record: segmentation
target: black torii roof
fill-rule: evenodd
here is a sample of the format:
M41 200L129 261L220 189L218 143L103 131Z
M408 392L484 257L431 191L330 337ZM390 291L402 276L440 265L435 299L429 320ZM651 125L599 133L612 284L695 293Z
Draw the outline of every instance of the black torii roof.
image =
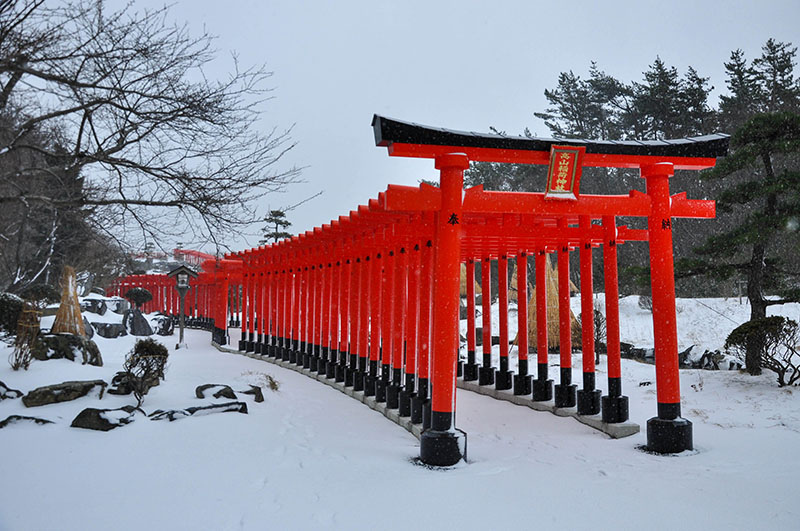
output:
M719 133L695 137L664 140L625 140L621 141L566 138L538 138L458 131L422 125L374 115L372 122L376 145L388 147L393 143L438 146L455 146L522 151L544 151L549 152L552 145L586 146L586 154L668 157L715 158L727 154L730 135Z

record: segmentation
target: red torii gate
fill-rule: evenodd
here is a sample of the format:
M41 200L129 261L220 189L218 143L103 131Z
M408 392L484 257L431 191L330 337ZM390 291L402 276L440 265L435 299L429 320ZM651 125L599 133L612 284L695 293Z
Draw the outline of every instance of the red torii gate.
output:
M595 216L607 221L614 216L646 216L648 220L647 238L650 247L658 412L647 424L647 447L656 452L679 452L693 447L691 422L681 417L677 346L672 234L672 217L714 217L714 201L694 201L686 199L685 194L669 197L669 179L677 168L697 170L714 166L717 157L726 154L728 138L724 135L665 141L633 142L560 141L457 132L388 119L376 115L372 122L377 145L387 147L390 156L431 158L440 172L440 187L405 191L400 199L387 203L387 210L428 210L436 212L435 238L436 256L434 268L436 283L434 292L432 398L431 428L422 433L420 455L424 462L437 465L455 464L462 456L462 445L454 425L456 356L458 341L459 264L463 257L461 221L465 214L531 214L545 220L555 218L557 227L566 231L571 223L579 222L581 231L591 230L587 220ZM472 161L536 164L549 164L554 145L563 143L585 148L582 166L638 168L646 182L646 194L633 193L624 197L583 196L573 201L547 201L544 195L486 191L473 189L463 193L463 173ZM569 404L574 390L563 362L567 360L562 346L562 384L556 388L556 404ZM554 238L562 244L559 253L559 285L568 282L568 263L561 258L568 250L565 236ZM569 344L570 336L564 333L565 319L561 316L562 338Z
M658 402L658 415L647 423L648 449L666 454L692 448L691 422L681 417L672 254L671 217L714 217L714 201L691 201L681 194L669 197L669 179L675 169L709 168L727 149L726 135L657 142L595 142L568 140L584 153L582 165L639 168L647 183L646 193L633 191L623 196L585 196L550 201L546 194L490 192L478 187L462 191L463 173L470 160L546 164L560 141L460 133L375 117L373 121L377 144L388 148L390 155L433 158L441 176L439 188L395 186L337 220L281 242L206 261L197 283L197 312L202 324L212 328L212 341L226 344L231 287L236 294L243 335L238 348L297 364L362 392L424 427L419 455L425 464L451 466L464 456L462 436L454 427L456 372L461 368L465 379L531 396L535 402L554 399L555 407L576 407L579 415L601 414L605 423L625 422L628 417L627 398L621 393L616 252L618 243L633 239L650 242ZM459 264L465 262L470 280L474 279L474 262L496 260L504 273L511 255L518 261L519 329L527 330L526 260L531 253L535 256L537 291L537 378L528 375L526 333L520 333L518 374L510 373L508 357L507 286L500 282L500 368L491 367L488 267L482 267L484 294L484 363L479 367L475 362L474 284L468 280L467 364L457 365L458 340ZM580 254L582 312L592 315L592 246L602 246L605 273L609 380L607 397L595 388L592 321L583 319L583 389L572 384L569 305L569 251L578 248ZM557 252L561 349L560 380L556 386L548 377L544 265L547 252ZM634 230L616 224L616 216L648 217L648 230Z

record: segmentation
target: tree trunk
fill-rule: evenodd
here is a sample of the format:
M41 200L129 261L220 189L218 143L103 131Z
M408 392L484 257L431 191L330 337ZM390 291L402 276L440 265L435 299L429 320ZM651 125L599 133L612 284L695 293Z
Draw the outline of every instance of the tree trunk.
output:
M765 262L766 248L771 238L771 234L766 231L763 236L753 247L748 275L747 294L751 307L750 321L766 318L767 303L763 294L764 277L766 266ZM761 366L760 353L763 346L763 338L753 335L748 341L746 347L745 364L747 372L752 375L761 375ZM776 215L777 195L773 193L767 196L764 211L767 219L771 219ZM771 182L774 178L774 173L769 154L763 154L762 159L765 170L765 182Z

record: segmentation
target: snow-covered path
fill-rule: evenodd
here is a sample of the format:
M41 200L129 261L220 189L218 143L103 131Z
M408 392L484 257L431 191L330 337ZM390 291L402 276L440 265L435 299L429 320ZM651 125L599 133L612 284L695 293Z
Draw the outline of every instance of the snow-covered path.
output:
M211 347L206 332L188 331L189 350L171 351L167 379L145 399L145 410L182 408L210 401L193 398L196 385L225 382L240 391L269 373L282 383L279 393L265 392L266 401L260 405L241 394L251 412L247 415L226 413L171 422L153 422L140 417L131 425L106 433L68 428L69 422L83 407L120 407L132 399L112 396L28 409L17 400L0 401L0 418L16 413L41 416L57 422L54 426L14 425L1 431L0 475L6 485L0 501L0 530L185 529L408 529L484 529L492 527L571 529L581 528L652 529L792 529L800 519L796 486L800 471L800 391L777 389L769 375L755 379L732 372L681 371L685 415L694 422L696 452L675 457L653 456L635 449L646 441L644 433L615 441L569 418L563 418L459 390L457 425L469 433L469 462L443 472L414 465L419 443L412 435L346 395L295 372L243 356L221 353ZM111 378L133 341L129 338L99 341L107 365L101 369L58 360L34 364L26 374L0 367L0 381L24 390L65 379ZM655 409L654 387L637 385L653 378L653 367L624 360L625 393L631 397L631 419L643 426Z

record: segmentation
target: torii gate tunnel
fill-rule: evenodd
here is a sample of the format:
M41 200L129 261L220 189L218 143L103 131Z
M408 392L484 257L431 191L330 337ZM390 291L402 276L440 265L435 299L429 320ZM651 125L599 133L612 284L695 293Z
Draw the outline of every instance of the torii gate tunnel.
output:
M223 260L205 262L201 283L216 302L206 305L213 328L213 341L224 345L229 314L229 285L237 285L242 335L239 350L280 358L349 385L423 426L419 456L426 465L451 466L464 457L466 435L455 427L457 375L540 401L553 401L556 408L577 408L577 415L601 415L606 424L628 421L628 400L621 387L617 267L617 245L632 240L648 241L650 253L658 414L647 422L647 449L657 453L674 453L693 448L692 423L681 416L673 260L672 217L714 218L715 202L687 199L685 193L670 196L669 180L676 169L697 170L711 167L727 152L728 136L720 135L661 141L617 141L553 140L466 133L435 128L375 116L372 123L377 145L386 147L390 156L431 158L440 175L440 187L423 184L417 187L391 185L375 199L323 226L277 243L227 255ZM569 252L579 249L582 315L593 315L592 247L602 247L607 325L608 395L595 388L593 319L582 319L582 390L573 384L569 292ZM505 280L499 283L500 368L492 367L489 267L481 267L483 298L483 364L475 362L475 262L497 260L501 278L507 278L508 258L517 260L519 337L516 375L509 369L508 290ZM550 165L546 193L488 192L480 186L463 191L463 173L472 161ZM580 195L578 185L582 167L639 168L647 193L632 191L627 195ZM560 380L555 386L549 378L545 271L547 253L557 254L560 345ZM534 256L536 275L536 375L528 375L527 300L527 256ZM464 364L458 361L460 266L464 262L467 272L467 358ZM616 225L616 217L647 217L647 229L636 230Z

